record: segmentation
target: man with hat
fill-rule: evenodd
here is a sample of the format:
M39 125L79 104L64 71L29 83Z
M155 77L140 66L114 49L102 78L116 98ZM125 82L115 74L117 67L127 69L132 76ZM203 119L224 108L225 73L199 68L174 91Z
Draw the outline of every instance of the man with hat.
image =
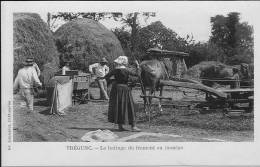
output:
M20 91L21 97L24 99L29 110L29 112L33 112L33 87L34 85L38 86L42 86L42 84L39 79L36 71L34 65L34 63L31 58L28 58L24 63L24 67L19 70L15 80L14 83L14 92L17 92L18 88Z
M37 73L38 77L40 76L41 72L38 66L34 61L34 58L30 57L26 59L26 62L34 64L33 65L33 66L35 69Z
M107 93L107 83L105 79L103 78L109 71L109 67L107 66L108 60L107 62L106 58L102 58L100 62L98 63L93 64L89 66L89 70L91 74L95 74L97 78L98 83L100 90L100 99L108 100L109 98L109 97Z

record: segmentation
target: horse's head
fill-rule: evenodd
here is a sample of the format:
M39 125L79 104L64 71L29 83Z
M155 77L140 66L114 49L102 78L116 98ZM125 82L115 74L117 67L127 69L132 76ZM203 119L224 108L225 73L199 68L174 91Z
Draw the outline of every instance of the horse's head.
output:
M143 61L140 65L141 71L141 77L145 86L156 86L159 82L160 79L166 79L168 74L167 68L166 67L164 63L158 60L154 59L152 60L147 60Z

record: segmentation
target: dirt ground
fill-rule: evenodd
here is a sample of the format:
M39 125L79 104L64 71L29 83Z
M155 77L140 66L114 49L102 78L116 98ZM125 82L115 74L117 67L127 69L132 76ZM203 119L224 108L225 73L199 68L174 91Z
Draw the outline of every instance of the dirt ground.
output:
M107 121L107 116L108 102L89 102L85 104L75 105L67 109L65 116L49 115L50 106L46 106L46 99L42 98L35 98L35 112L28 114L26 107L20 105L21 101L16 99L17 95L15 95L14 102L14 109L13 113L14 123L13 127L14 133L14 142L64 142L69 141L80 142L83 135L88 132L100 129L103 130L109 130L119 136L119 138L130 137L127 141L128 142L206 142L235 142L254 141L254 118L253 114L248 116L229 118L223 115L220 111L216 111L205 114L199 114L198 111L189 109L181 106L188 102L201 97L190 95L184 95L180 92L166 91L165 96L171 96L176 100L180 100L176 105L180 107L164 107L164 111L159 113L156 106L153 109L150 126L149 125L148 118L144 111L142 103L142 99L140 99L140 90L136 89L132 92L139 109L136 114L138 127L142 130L142 135L138 132L131 132L129 126L125 126L129 131L120 132L117 130L117 126ZM95 98L98 98L99 90L96 88L92 88L91 91ZM136 137L131 137L136 135Z

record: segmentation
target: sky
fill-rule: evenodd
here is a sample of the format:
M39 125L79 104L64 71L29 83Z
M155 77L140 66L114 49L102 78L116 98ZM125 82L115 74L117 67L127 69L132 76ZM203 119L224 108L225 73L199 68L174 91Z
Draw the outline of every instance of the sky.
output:
M237 12L241 13L241 21L245 21L254 26L258 21L256 17L260 10L260 3L255 1L217 1L213 2L207 1L136 1L87 1L79 1L47 2L41 1L43 2L25 2L21 3L17 2L15 10L39 13L45 22L47 19L47 12L55 13L56 12L116 12L129 13L138 11L139 12L156 12L157 16L154 18L149 19L147 23L142 23L143 26L147 25L155 21L160 21L167 27L176 32L179 36L184 37L188 34L193 36L196 41L206 41L209 39L211 32L210 17L220 14L221 15L226 15L230 12ZM109 29L122 26L120 23L108 20L100 22Z
M211 34L211 29L210 18L218 14L226 16L230 12L237 12L241 13L240 17L242 22L248 22L251 26L255 21L256 14L254 12L256 9L260 10L259 5L249 5L245 3L237 4L222 2L223 3L214 3L214 5L210 5L210 3L201 3L200 5L194 4L189 5L180 3L167 5L161 4L157 5L156 9L157 17L149 19L148 24L155 21L160 21L167 27L174 31L182 37L186 37L187 34L192 35L196 41L207 41ZM113 27L113 24L107 21L107 23L102 23L108 27ZM142 24L145 26L146 24Z

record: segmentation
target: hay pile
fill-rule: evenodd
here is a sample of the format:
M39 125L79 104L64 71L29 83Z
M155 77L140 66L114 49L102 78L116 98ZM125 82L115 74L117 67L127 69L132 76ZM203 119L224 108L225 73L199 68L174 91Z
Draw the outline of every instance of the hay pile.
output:
M117 57L124 54L123 50L119 41L113 33L101 24L93 20L87 19L78 19L67 23L61 26L54 34L56 41L56 45L60 54L63 59L68 59L72 60L72 68L79 70L88 71L88 67L89 65L98 61L103 57L106 57L109 62L110 62Z
M53 69L54 68L58 67L59 61L58 54L53 36L46 23L42 20L38 14L30 13L14 13L13 22L14 27L13 28L14 62L14 77L16 76L19 69L22 65L22 62L28 57L33 57L35 61L38 65L41 70L43 70L43 65L47 63L52 62Z
M47 63L43 65L43 67L42 74L40 78L41 80L44 84L44 86L48 86L47 83L48 85L49 81L59 70L58 66L56 65L52 62L48 63Z
M204 61L200 63L191 67L192 68L189 68L184 77L185 78L193 79L198 80L199 80L200 76L202 71L206 71L209 68L213 66L217 66L223 68L227 68L231 70L233 68L230 66L228 66L220 62L212 61Z

